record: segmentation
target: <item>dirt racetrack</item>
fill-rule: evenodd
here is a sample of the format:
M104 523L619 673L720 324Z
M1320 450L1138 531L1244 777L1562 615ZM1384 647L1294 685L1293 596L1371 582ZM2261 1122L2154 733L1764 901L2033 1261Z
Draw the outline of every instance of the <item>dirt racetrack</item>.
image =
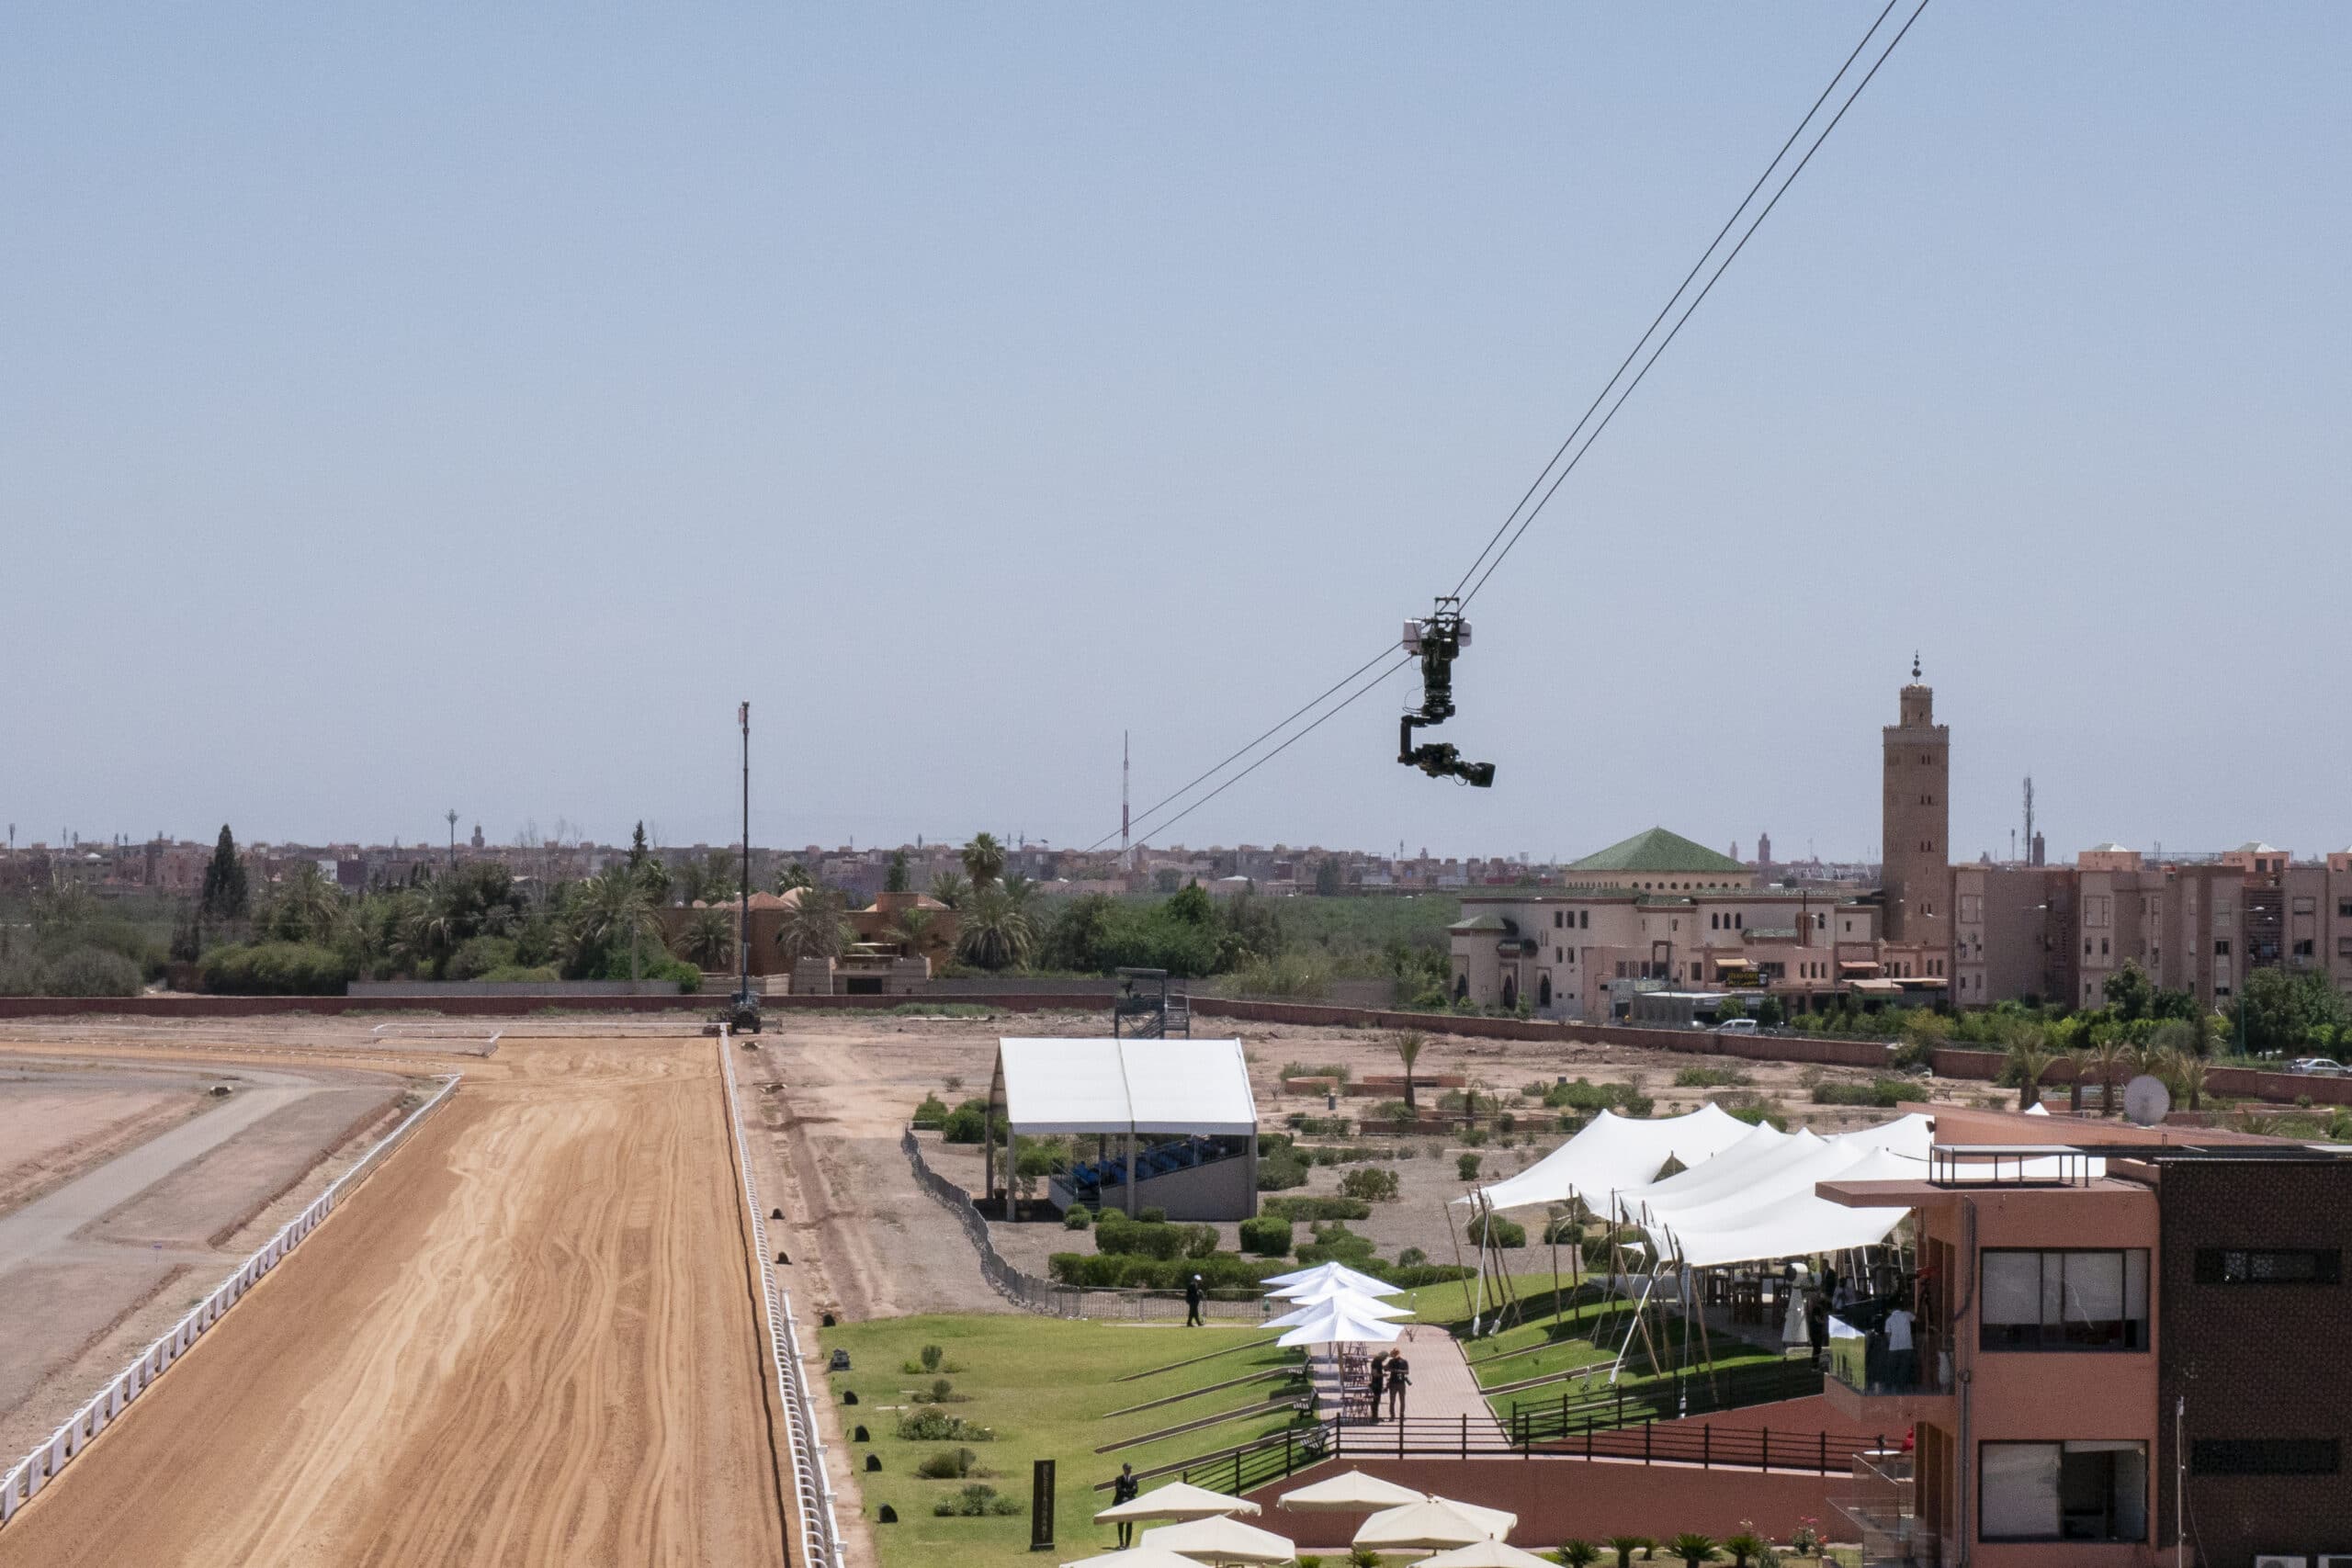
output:
M468 1082L447 1108L6 1529L0 1529L0 1568L125 1563L333 1565L772 1563L783 1561L784 1519L760 1341L714 1044L689 1038L509 1039L491 1060L462 1063Z

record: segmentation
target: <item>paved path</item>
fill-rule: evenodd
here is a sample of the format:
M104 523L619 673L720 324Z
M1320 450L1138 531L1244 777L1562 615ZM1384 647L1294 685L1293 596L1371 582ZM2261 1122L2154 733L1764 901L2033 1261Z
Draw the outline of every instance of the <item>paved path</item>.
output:
M240 1091L230 1100L132 1149L0 1219L0 1272L43 1257L82 1229L268 1116L317 1092L321 1086L297 1076L243 1068L240 1075L260 1086Z
M1395 1348L1402 1349L1409 1367L1410 1382L1406 1417L1416 1424L1415 1431L1428 1430L1417 1424L1438 1419L1458 1423L1467 1418L1469 1435L1475 1439L1484 1435L1499 1441L1503 1433L1481 1393L1458 1341L1442 1327L1424 1324L1408 1325ZM1328 1355L1317 1355L1311 1363L1319 1410L1333 1411L1340 1408L1336 1367ZM1386 1415L1385 1400L1382 1418L1376 1422L1349 1420L1350 1433L1381 1427L1395 1432L1396 1421ZM1374 1353L1385 1353L1385 1347L1367 1347Z

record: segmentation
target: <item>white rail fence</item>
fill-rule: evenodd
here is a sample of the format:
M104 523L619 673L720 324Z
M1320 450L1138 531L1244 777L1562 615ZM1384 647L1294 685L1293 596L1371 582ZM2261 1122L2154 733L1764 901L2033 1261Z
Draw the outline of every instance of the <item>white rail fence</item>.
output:
M45 1441L0 1479L0 1526L5 1526L183 1354L327 1217L342 1196L379 1168L430 1113L447 1101L463 1077L452 1074L436 1091L251 1256L182 1320L155 1341Z
M810 1568L842 1568L843 1551L833 1489L828 1472L817 1413L805 1379L798 1344L797 1325L789 1297L777 1283L751 1156L750 1143L741 1121L728 1028L720 1026L719 1046L730 1127L738 1156L744 1199L748 1206L766 1308L771 1360L786 1420L786 1438L796 1489L802 1562Z

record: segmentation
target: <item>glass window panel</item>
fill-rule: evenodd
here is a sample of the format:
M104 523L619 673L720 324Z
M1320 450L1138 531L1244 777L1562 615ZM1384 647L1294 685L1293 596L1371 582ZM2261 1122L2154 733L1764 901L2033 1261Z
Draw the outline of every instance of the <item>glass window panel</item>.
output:
M2114 1252L2069 1252L2064 1257L2064 1337L2070 1344L2102 1345L2121 1342L2124 1293L2122 1254Z
M2059 1483L2062 1451L2059 1444L1985 1443L1981 1450L1981 1534L1986 1538L2055 1539L2060 1533Z
M1985 1252L1983 1258L1984 1279L1984 1322L1996 1325L2038 1324L2041 1320L2041 1254L2029 1252Z
M2149 1255L2145 1250L2136 1249L2125 1253L2125 1316L2135 1323L2144 1323L2148 1315L2148 1279Z

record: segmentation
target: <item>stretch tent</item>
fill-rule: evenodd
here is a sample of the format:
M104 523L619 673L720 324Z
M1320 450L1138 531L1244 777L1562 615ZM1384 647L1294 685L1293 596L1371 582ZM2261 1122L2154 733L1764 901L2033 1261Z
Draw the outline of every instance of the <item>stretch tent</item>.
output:
M1711 1102L1686 1115L1655 1120L1629 1119L1605 1110L1561 1147L1523 1172L1487 1187L1456 1203L1482 1202L1495 1211L1580 1199L1597 1212L1607 1212L1613 1193L1652 1182L1671 1160L1690 1168L1710 1160L1747 1137L1752 1128Z
M1924 1179L1927 1163L1883 1149L1858 1151L1827 1151L1806 1159L1808 1179L1801 1190L1747 1205L1732 1201L1700 1211L1690 1224L1652 1227L1651 1234L1688 1268L1706 1268L1839 1251L1883 1243L1909 1212L1908 1207L1849 1208L1817 1197L1813 1189L1814 1180L1869 1181Z

